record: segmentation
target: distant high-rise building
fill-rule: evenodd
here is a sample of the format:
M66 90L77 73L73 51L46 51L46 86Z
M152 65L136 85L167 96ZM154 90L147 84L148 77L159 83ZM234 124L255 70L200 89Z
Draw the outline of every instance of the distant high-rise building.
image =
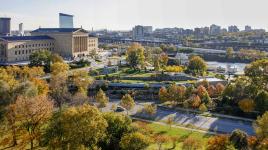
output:
M245 28L246 33L247 32L252 31L252 30L251 26L246 25Z
M153 27L151 26L143 26L144 33L147 34L151 34L153 31Z
M135 26L132 30L132 35L133 39L139 39L150 36L151 33L152 35L153 31L153 27L151 26L144 26L139 25Z
M214 24L213 23L210 27L210 35L216 35L220 34L221 30L221 27Z
M62 28L73 28L73 15L66 14L60 13L59 14L59 27Z
M0 18L0 36L3 36L10 35L11 31L11 25L10 21L11 23L11 18Z
M144 36L144 30L143 26L139 25L138 25L134 27L132 31L133 33L133 39L137 39L145 37Z
M239 30L237 26L233 25L234 26L229 26L228 28L228 32L232 33L237 32L239 32Z
M20 23L19 26L19 35L23 36L24 34L23 23Z

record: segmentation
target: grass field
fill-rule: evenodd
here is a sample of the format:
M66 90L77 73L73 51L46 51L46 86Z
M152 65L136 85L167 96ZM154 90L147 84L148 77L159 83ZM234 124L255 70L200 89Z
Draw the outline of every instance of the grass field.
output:
M213 136L205 133L195 132L179 128L171 127L171 128L168 126L155 123L147 123L147 126L151 128L154 134L162 134L168 136L177 137L180 139L179 142L177 142L175 150L181 150L182 148L182 141L187 138L190 137L200 140L203 146L206 145L207 142L209 137ZM158 150L158 145L156 144L152 144L146 149L149 150ZM163 144L162 149L170 149L172 146L172 142L168 142L170 143ZM202 148L205 149L205 147Z

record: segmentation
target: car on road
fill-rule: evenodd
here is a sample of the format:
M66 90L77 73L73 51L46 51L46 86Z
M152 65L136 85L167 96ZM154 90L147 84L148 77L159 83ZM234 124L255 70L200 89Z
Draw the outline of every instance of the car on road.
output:
M126 111L126 109L120 106L116 106L118 107L115 109L115 112L122 112Z

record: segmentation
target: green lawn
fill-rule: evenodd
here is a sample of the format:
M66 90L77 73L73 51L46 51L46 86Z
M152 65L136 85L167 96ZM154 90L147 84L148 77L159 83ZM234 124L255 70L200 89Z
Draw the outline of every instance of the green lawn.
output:
M174 137L178 137L180 140L177 144L175 150L181 150L182 145L182 141L187 138L190 137L194 137L192 138L198 139L201 141L203 146L206 145L207 142L209 137L211 137L211 135L205 133L197 132L191 132L191 131L179 128L171 127L170 129L170 127L166 125L162 125L155 123L148 123L148 126L153 130L154 134L161 134ZM163 143L162 149L168 149L172 147L172 142L164 144ZM152 144L146 149L149 150L157 150L158 148L157 144ZM202 148L205 149L205 147Z

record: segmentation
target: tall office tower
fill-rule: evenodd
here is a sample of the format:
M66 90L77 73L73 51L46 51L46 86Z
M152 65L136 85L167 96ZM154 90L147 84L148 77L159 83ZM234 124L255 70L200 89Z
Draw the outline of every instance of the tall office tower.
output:
M73 15L66 14L60 13L59 14L59 27L62 28L73 28Z
M143 26L144 33L147 34L151 34L153 31L153 27L151 26Z
M144 37L144 30L143 26L139 25L138 25L134 27L132 31L133 33L133 39L140 39Z
M239 30L237 26L233 25L234 26L229 26L228 28L228 32L232 32L231 33L235 32L239 32Z
M20 23L19 26L19 35L23 36L24 34L23 23Z
M214 24L213 23L210 27L210 35L216 35L220 34L221 30L221 27Z
M11 23L11 18L0 18L0 36L5 36L10 35L11 31L11 26L10 28L11 24L10 21Z

